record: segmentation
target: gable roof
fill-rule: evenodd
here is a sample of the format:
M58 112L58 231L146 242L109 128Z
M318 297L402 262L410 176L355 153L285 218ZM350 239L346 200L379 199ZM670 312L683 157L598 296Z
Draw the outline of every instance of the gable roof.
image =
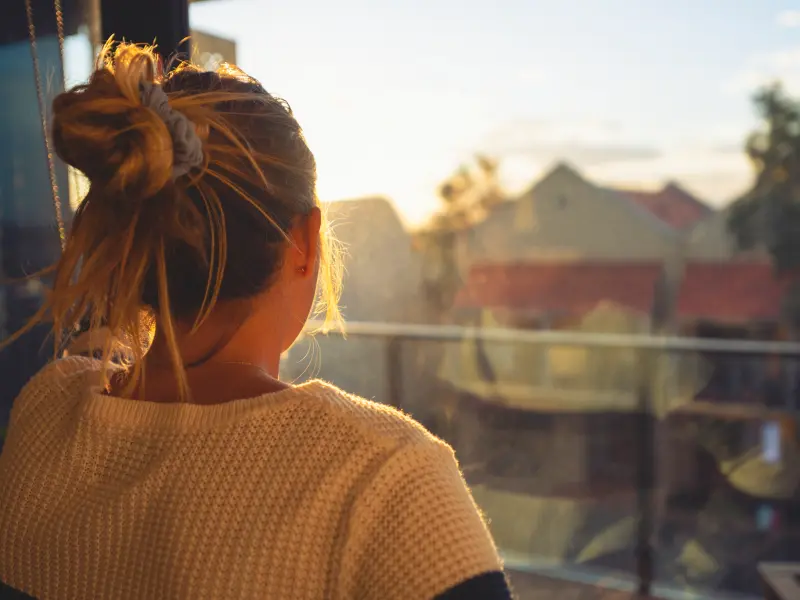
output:
M603 303L611 303L630 310L649 314L653 306L655 287L662 271L662 264L654 262L562 262L545 261L511 264L487 264L474 266L470 271L465 285L456 298L457 306L466 307L504 308L548 313L552 312L573 315L584 315Z
M678 234L676 228L642 204L633 201L627 196L625 191L598 184L582 175L575 167L563 161L557 163L536 181L525 191L517 197L510 200L512 205L526 198L535 198L538 189L553 180L560 181L578 181L597 193L597 198L604 198L612 202L618 203L636 218L640 219L647 227L663 236L672 238Z
M690 228L713 212L711 208L675 183L670 183L658 191L652 192L637 190L616 190L631 202L642 207L675 229L682 230Z

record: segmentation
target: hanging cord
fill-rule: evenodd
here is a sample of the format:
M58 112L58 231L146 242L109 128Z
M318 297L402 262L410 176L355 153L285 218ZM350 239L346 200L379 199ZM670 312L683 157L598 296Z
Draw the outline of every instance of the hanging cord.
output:
M65 229L61 199L59 193L56 175L54 152L48 129L47 113L42 82L35 25L33 19L32 0L25 0L25 4L30 44L30 48L34 71L35 84L40 115L49 176L60 244L62 252L65 246ZM63 86L65 84L64 63L64 32L63 13L61 0L54 0L54 7L56 19L58 43Z

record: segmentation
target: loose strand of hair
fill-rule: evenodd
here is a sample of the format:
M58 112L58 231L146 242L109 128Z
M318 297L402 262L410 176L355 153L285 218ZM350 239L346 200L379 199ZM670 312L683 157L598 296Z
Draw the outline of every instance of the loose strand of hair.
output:
M167 345L168 352L171 360L178 387L179 397L186 401L190 400L190 391L186 372L180 352L170 307L166 260L166 248L165 239L161 238L155 259L157 267L158 289L161 325Z
M210 253L208 274L203 301L191 331L196 331L206 320L215 306L220 292L225 266L227 262L227 237L225 231L225 215L219 197L211 186L199 186L197 190L203 202L208 218L210 242Z
M210 168L205 172L210 176L216 179L228 187L257 210L282 236L288 243L293 244L293 242L288 234L275 220L272 216L268 214L264 208L260 206L258 202L240 186L220 172Z

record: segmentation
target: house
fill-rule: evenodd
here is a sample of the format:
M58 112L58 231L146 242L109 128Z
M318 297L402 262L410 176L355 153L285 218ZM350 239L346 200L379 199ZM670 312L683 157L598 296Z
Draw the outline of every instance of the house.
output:
M769 254L765 246L759 246L751 250L743 251L738 248L735 240L728 228L728 222L730 211L728 206L696 222L687 233L684 248L684 255L687 260L705 261L754 260L768 260Z
M666 270L660 263L583 261L569 262L540 261L517 264L486 264L474 266L457 299L456 313L462 321L479 326L565 330L590 333L638 334L651 332L661 317L669 331L692 337L763 340L780 339L783 334L782 311L787 282L776 277L769 261L693 261L683 265L675 291L666 288ZM634 352L552 345L469 343L451 351L439 374L454 386L484 397L501 396L513 404L527 402L537 406L539 397L559 397L578 406L590 395L595 405L606 390L615 390L614 402L634 404L636 362ZM791 370L776 357L761 360L745 354L683 353L673 356L675 370L668 390L664 388L663 407L694 397L729 399L752 395L761 398L770 391L780 395L789 391Z
M483 327L503 327L527 330L565 330L588 333L639 334L650 332L663 266L660 262L582 261L532 261L515 264L484 264L474 266L456 300L456 315L461 322ZM451 348L440 368L439 376L456 388L484 397L498 396L522 408L533 408L542 398L562 400L562 409L569 405L582 406L586 402L602 405L601 395L608 392L608 403L635 405L635 353L628 350L592 349L566 346L468 341Z
M754 338L752 331L763 325L780 321L783 297L787 288L787 282L777 277L773 266L767 261L687 261L676 305L676 315L682 326L684 333L691 334L699 322L716 322L718 326L737 329L737 337Z
M788 281L777 277L771 264L767 260L735 261L695 261L687 263L678 295L675 300L674 315L676 330L683 335L691 337L739 340L784 340L786 332L783 307ZM715 401L752 400L769 404L782 404L789 394L793 394L796 379L794 361L787 361L778 356L750 355L745 353L727 354L702 353L706 375L703 388L697 392L696 398Z
M477 264L470 269L469 276L456 301L458 309L475 308L498 310L509 315L509 326L525 328L548 328L581 320L588 314L603 305L614 306L648 323L654 304L656 286L663 268L659 261L596 261L530 261L522 263L491 263Z
M411 237L389 199L378 197L327 203L324 208L335 237L343 247L344 259L343 290L340 303L345 322L417 323L425 317L420 259L413 249ZM338 337L317 336L312 340L308 338L297 343L283 363L282 375L292 378L317 375L336 382L340 386L366 397L385 398L388 379L384 340L356 339L345 341Z
M679 256L681 233L642 202L632 201L627 194L591 183L567 164L559 164L526 192L495 207L485 219L464 234L465 260L470 264L485 262L506 264L549 259L599 261L655 261L674 260Z
M328 203L325 208L327 217L331 224L334 235L343 247L345 268L341 304L345 320L383 322L418 322L421 299L421 266L419 258L412 248L412 239L389 199L376 197Z
M696 224L712 215L715 211L710 207L687 191L675 182L669 182L660 190L652 192L638 190L622 189L616 190L632 203L640 206L654 215L677 231L686 231L690 229Z

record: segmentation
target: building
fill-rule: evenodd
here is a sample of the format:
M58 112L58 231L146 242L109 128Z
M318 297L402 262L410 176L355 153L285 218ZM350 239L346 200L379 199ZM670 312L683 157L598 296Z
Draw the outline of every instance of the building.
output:
M335 236L343 248L344 264L343 292L340 305L346 322L418 323L425 318L420 256L413 250L411 238L390 201L385 198L375 197L328 203L325 208ZM282 376L292 378L319 376L333 381L349 390L370 398L386 398L388 380L386 347L384 341L362 339L346 341L338 337L320 336L299 341L288 354L282 366Z
M676 260L680 253L681 232L641 202L631 200L628 194L594 184L566 164L559 164L522 195L497 205L485 219L464 234L465 260L469 263L519 263L533 260L640 261L655 261Z
M694 224L687 233L684 249L684 254L687 260L708 261L719 261L742 260L748 261L757 260L765 261L769 259L769 254L765 247L760 246L748 251L742 251L737 247L735 239L728 229L729 206L712 213Z
M730 337L753 338L763 326L779 322L781 318L783 298L789 282L776 276L773 266L767 261L687 261L678 296L675 310L682 332L688 335L696 335L698 323L715 322L719 328L728 328Z
M640 320L646 329L654 307L656 285L662 274L663 266L660 261L594 261L530 261L510 264L502 263L475 264L470 270L466 283L456 299L457 308L464 312L470 309L490 309L503 316L507 326L529 329L561 328L578 323L588 314L605 305L627 313Z
M374 197L327 203L325 209L335 237L342 246L345 266L341 306L345 320L407 323L418 322L422 317L421 263L418 254L413 250L411 237L390 201L386 198Z
M221 63L237 64L237 49L235 41L197 30L191 31L191 55L192 61L208 70L215 70Z
M680 231L688 231L696 224L712 215L715 211L675 182L669 182L660 190L652 192L637 190L621 189L617 191L633 203L638 205L647 210L674 229Z

